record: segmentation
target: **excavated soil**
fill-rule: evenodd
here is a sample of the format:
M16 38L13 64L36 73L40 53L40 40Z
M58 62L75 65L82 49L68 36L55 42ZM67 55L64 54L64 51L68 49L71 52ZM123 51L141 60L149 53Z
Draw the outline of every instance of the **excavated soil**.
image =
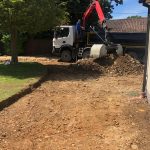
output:
M96 71L104 75L109 75L113 76L115 75L119 76L126 75L135 75L142 74L143 72L144 66L137 60L133 58L129 55L126 54L125 56L114 57L114 56L105 57L100 59L94 60L96 59L87 59L79 60L74 66L82 70L91 71Z
M99 72L82 70L75 67L71 67L69 64L57 62L58 61L53 59L44 61L43 62L49 69L49 74L46 82L29 94L21 98L17 102L0 112L0 149L3 150L150 150L150 133L149 135L150 128L150 107L145 100L139 97L141 91L142 81L142 75L132 75L112 77L106 76L101 76ZM95 63L99 65L96 61ZM41 58L40 61L42 63Z

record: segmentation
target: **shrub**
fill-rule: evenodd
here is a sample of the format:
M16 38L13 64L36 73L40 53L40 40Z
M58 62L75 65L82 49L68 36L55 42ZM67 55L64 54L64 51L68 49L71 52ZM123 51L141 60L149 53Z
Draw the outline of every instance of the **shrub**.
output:
M18 55L19 55L22 54L20 55L24 54L25 46L26 43L28 39L28 35L24 33L20 34L19 33L17 43ZM2 39L1 37L1 41L4 45L4 53L8 55L11 55L11 38L10 34L3 34Z

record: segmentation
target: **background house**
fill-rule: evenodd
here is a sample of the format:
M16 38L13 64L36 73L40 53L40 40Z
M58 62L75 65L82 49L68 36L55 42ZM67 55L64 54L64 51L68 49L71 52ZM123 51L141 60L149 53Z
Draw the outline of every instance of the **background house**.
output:
M133 57L138 59L142 62L144 61L145 49L146 41L147 23L147 18L130 18L126 19L110 20L107 21L107 25L109 29L109 33L110 41L122 45L124 49L124 53L128 53L129 54ZM103 42L96 34L94 35L92 34L89 39L88 44L100 43L104 43ZM105 38L103 30L99 30L99 26L96 30L103 39Z
M132 18L126 19L112 20L108 21L108 27L110 28L111 38L112 36L112 41L116 43L120 43L123 46L124 50L125 53L129 53L132 56L138 59L142 62L144 62L145 49L146 41L147 23L147 19L146 17L144 18Z
M108 25L108 26L111 30L111 32L120 33L120 32L123 33L145 33L147 30L147 18L145 17L141 18L129 18L125 19L109 20L107 21Z
M128 45L135 46L145 46L146 40L147 24L147 18L132 18L128 19L124 19L114 20L110 20L108 21L108 25L110 32L113 37L113 39L119 43L124 44L128 46Z

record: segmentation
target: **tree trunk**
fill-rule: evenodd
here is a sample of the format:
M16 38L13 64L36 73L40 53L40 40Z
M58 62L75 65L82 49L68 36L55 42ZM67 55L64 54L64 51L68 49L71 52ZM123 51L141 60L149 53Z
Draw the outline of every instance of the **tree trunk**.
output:
M14 64L18 63L18 59L17 48L17 30L15 29L13 29L11 33L11 63Z

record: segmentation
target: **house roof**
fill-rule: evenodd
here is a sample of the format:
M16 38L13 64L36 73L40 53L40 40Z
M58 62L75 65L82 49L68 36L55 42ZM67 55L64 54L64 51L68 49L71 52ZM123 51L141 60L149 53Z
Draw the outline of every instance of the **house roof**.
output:
M123 33L121 32L126 33L145 33L147 30L147 18L129 18L131 19L126 19L112 20L108 20L107 23L108 27L110 30L110 32L117 32L121 33L119 32Z

